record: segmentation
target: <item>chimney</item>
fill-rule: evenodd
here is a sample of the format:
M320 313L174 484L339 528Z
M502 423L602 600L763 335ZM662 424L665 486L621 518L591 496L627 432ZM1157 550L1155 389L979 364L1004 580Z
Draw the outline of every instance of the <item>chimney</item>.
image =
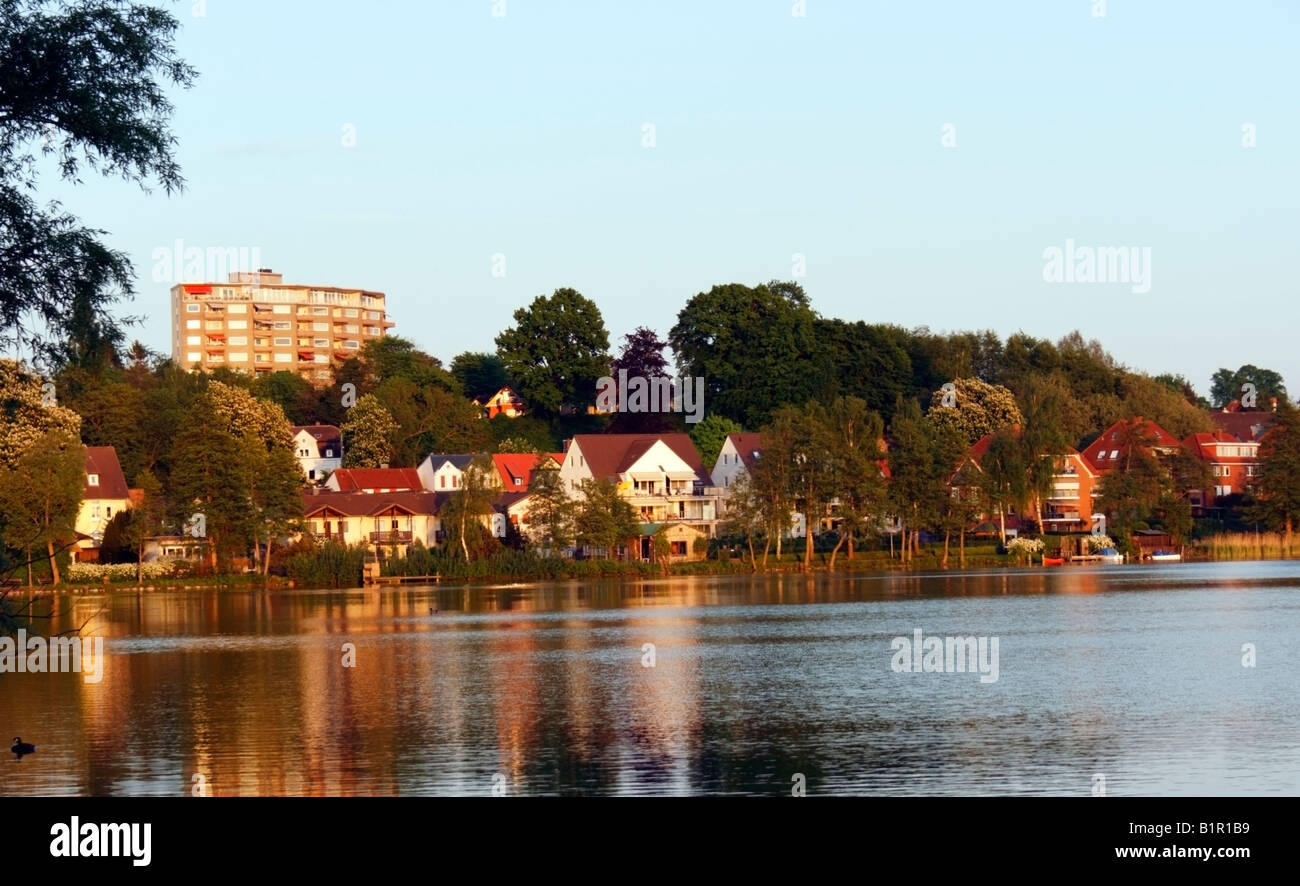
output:
M1275 412L1277 411L1278 399L1277 397L1271 397L1270 400L1271 407L1271 411Z

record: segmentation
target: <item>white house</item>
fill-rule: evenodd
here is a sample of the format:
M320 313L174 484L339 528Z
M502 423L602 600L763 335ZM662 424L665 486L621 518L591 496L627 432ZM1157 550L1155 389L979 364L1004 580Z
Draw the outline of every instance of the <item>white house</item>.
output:
M428 456L416 469L422 488L432 492L447 492L459 489L462 483L464 470L473 460L475 456L470 453L435 453Z
M416 539L431 549L441 540L438 510L447 497L425 492L371 493L361 491L345 492L306 490L302 493L304 519L307 531L318 538L350 545L363 543L374 549L388 551L395 545L400 557Z
M342 455L341 430L333 425L319 425L293 426L291 430L294 438L294 452L300 466L309 481L317 482L342 466Z
M727 435L711 474L712 485L723 490L724 497L729 495L730 488L742 477L748 475L754 464L761 455L762 443L761 435L757 433L733 433Z
M654 435L620 434L575 436L566 450L561 468L561 481L571 497L580 497L582 481L590 479L607 480L615 483L622 497L633 506L643 524L678 522L694 525L710 537L715 534L720 496L703 464L688 434L677 433Z

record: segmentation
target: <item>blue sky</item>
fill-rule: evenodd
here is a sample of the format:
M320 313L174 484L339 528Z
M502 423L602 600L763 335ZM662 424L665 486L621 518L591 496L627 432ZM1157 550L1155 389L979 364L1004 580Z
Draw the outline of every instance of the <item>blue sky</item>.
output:
M804 286L823 315L945 330L989 328L1055 338L1077 328L1135 369L1186 373L1204 394L1214 368L1252 363L1277 369L1300 394L1296 346L1300 116L1296 112L1298 7L1291 3L1106 0L1105 17L1094 17L1095 0L913 3L806 1L806 17L793 16L794 0L611 2L505 0L505 17L493 17L493 0L338 2L207 0L202 18L188 0L172 5L181 20L180 51L201 72L196 88L178 94L174 129L188 190L170 197L107 180L43 187L132 256L139 276L140 339L160 351L169 349L168 286L152 280L153 251L182 239L187 246L250 246L288 281L379 289L388 294L396 331L447 361L462 350L489 350L516 308L561 286L574 286L601 306L614 343L638 324L666 333L688 297L717 283L790 279L794 253L806 256ZM1045 283L1043 251L1069 239L1080 245L1151 247L1151 291L1137 295L1125 283ZM1242 147L1243 124L1255 126L1256 147ZM494 253L505 255L505 277L491 275ZM955 148L942 145L944 124L955 126ZM355 126L356 147L342 146L345 125ZM655 147L642 146L646 123L654 125Z

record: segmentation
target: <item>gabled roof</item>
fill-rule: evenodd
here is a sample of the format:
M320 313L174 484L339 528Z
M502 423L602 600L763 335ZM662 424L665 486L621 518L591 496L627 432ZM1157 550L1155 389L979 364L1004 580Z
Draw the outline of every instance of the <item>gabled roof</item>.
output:
M613 479L627 470L657 443L661 441L688 465L702 483L710 484L711 480L689 435L683 432L657 435L625 434L600 434L578 435L573 438L573 445L579 447L593 476L598 479Z
M1147 439L1152 449L1178 449L1180 445L1179 441L1153 421L1139 417L1118 421L1109 427L1082 451L1083 457L1096 472L1103 473L1112 469L1127 455L1126 448L1121 441L1128 426L1139 426L1142 436Z
M529 487L533 471L542 462L553 458L548 454L526 453L498 453L491 456L502 484L507 490L526 491ZM520 482L516 483L517 478Z
M486 406L513 405L523 405L523 402L512 388L508 386L505 386L500 389L486 401Z
M83 479L85 499L96 500L125 500L130 498L130 491L113 446L84 448L84 466L86 475ZM98 485L92 487L89 483L89 474L98 474Z
M1257 440L1243 440L1235 435L1223 430L1212 432L1193 433L1183 440L1183 444L1202 459L1222 464L1256 464L1259 460L1257 456L1221 455L1217 453L1217 447L1222 444L1240 446L1251 446L1257 450Z
M731 441L746 469L751 472L764 447L761 433L755 432L739 432L726 435L726 440Z
M339 468L332 475L332 479L337 481L340 492L373 491L386 490L394 492L409 491L423 491L417 470L410 468Z
M336 426L325 424L313 424L315 425L291 426L291 433L295 436L299 433L304 431L317 440L322 441L337 439L341 436L341 430Z
M1255 411L1248 412L1234 411L1211 411L1208 416L1217 428L1234 435L1244 441L1259 441L1276 422L1276 414L1271 412Z
M441 506L449 497L448 493L417 492L375 493L353 492L302 490L303 516L309 517L328 510L349 517L364 517L380 515L394 509L416 515L436 515Z
M472 453L433 453L427 456L432 468L436 473L445 463L451 463L453 467L463 472L476 456Z

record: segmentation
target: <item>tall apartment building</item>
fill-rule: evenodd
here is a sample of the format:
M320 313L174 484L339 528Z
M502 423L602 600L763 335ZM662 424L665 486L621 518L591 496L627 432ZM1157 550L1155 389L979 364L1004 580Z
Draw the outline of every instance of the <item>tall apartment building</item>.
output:
M226 283L181 283L172 287L173 360L189 369L211 370L219 366L251 374L292 371L316 384L326 384L332 379L332 367L358 352L365 341L381 337L395 324L387 318L385 293L357 289L283 284L283 275L266 269L256 272L234 272Z

